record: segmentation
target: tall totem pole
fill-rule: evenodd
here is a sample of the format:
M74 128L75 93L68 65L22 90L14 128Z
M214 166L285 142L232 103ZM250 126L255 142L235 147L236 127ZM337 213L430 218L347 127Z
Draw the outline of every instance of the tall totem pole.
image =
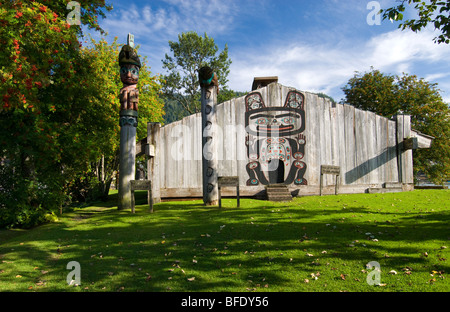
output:
M216 113L217 107L217 97L219 90L217 76L211 68L207 67L202 67L199 71L199 81L201 89L201 103L202 125L202 167L203 171L202 175L203 179L203 200L205 205L210 206L218 205L218 150L217 152L218 144L217 139L214 135L217 125L217 118Z
M131 209L131 185L130 181L135 179L136 138L136 132L138 124L138 111L139 93L137 86L141 64L140 60L134 48L134 41L133 36L129 34L127 45L123 46L120 52L119 57L120 75L123 86L120 92L120 125L121 129L120 136L120 154L119 177L119 197L118 210Z

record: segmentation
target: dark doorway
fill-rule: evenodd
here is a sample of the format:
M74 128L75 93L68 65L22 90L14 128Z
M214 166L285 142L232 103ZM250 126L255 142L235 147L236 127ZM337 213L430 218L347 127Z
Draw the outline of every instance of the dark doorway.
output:
M271 159L269 162L269 183L272 184L279 184L284 183L284 177L285 173L284 162L279 159Z

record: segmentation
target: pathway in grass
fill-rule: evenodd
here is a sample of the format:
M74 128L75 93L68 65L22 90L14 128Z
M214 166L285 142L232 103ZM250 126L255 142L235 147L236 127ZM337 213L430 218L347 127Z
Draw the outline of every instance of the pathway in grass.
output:
M368 194L297 198L292 203L276 203L247 199L242 200L241 208L234 208L235 200L224 199L224 209L205 208L200 201L155 204L155 214L147 214L146 205L138 206L136 215L117 211L112 203L80 209L61 218L58 223L50 224L26 231L0 231L0 291L287 291L449 291L448 266L450 230L449 191L426 191L390 194ZM81 267L81 286L69 287L65 280L70 271L66 267L70 261L78 261ZM367 283L368 275L374 272L365 265L375 260L381 267L380 279L381 286L372 286Z

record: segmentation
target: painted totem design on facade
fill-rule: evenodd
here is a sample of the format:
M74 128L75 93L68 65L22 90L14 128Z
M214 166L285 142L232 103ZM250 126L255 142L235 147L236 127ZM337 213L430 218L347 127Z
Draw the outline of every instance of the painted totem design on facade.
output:
M307 169L307 165L303 161L306 142L306 137L303 133L305 130L305 114L304 107L305 103L303 94L297 91L290 91L287 96L283 107L266 107L260 92L252 92L245 98L246 112L245 118L247 135L246 139L247 151L249 162L246 167L249 177L246 185L251 186L275 184L283 184L308 185L304 175Z

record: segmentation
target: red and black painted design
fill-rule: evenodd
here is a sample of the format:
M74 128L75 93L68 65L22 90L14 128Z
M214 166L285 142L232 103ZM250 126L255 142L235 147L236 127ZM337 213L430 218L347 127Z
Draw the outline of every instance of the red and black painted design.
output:
M289 185L293 183L296 185L308 185L304 175L307 169L307 165L303 161L305 153L306 137L303 133L305 130L305 124L304 95L297 91L290 91L287 96L284 107L266 107L260 92L252 92L245 98L246 112L245 118L247 135L246 139L247 151L249 162L246 167L249 177L247 181L248 186L266 185L280 183Z

